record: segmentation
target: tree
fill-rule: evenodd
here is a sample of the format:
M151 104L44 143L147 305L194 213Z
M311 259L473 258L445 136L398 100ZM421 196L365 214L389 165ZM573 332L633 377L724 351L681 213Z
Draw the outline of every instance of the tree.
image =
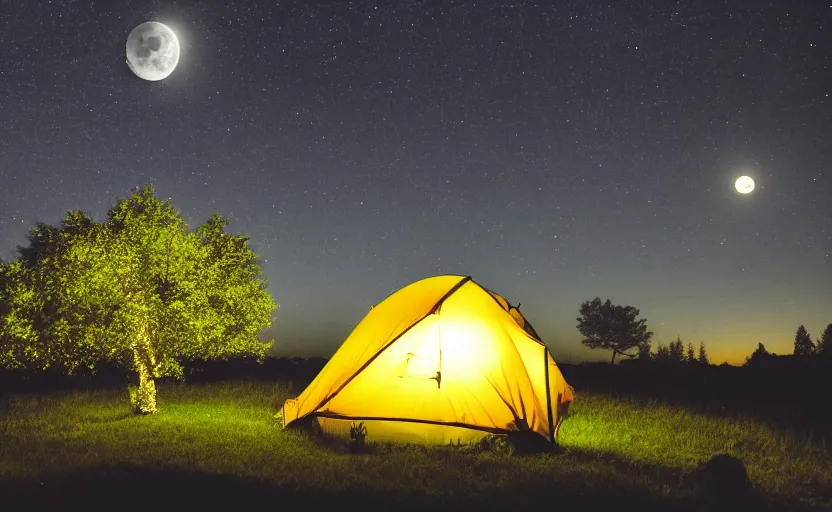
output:
M670 361L670 352L668 347L659 342L657 348L655 359L659 361Z
M669 357L672 361L680 363L684 361L684 345L680 338L677 335L677 340L670 342L669 349Z
M685 358L685 362L690 363L695 363L696 361L696 353L694 347L692 343L688 343L687 345Z
M636 356L628 351L650 340L653 333L647 330L646 319L636 319L641 311L631 306L626 306L613 305L609 299L602 303L601 299L597 297L591 301L584 301L580 307L577 328L584 337L582 343L592 349L599 348L613 350L611 364L615 363L616 355L620 354L630 357Z
M745 363L747 366L751 366L760 364L768 360L771 356L762 343L758 343L758 348L746 359Z
M697 361L701 364L704 365L710 365L704 342L700 342L700 343Z
M815 350L814 344L809 334L803 325L800 325L797 330L794 343L794 355L799 356L809 356L813 354Z
M830 322L824 330L819 339L816 346L816 354L826 359L832 359L832 324Z
M650 341L646 341L638 345L637 350L638 350L637 355L637 360L643 362L647 362L651 360L651 345Z
M131 368L138 378L138 388L130 390L136 413L156 412L155 378L182 375L181 361L186 358L215 358L245 354L262 357L272 342L260 342L256 334L269 324L275 304L266 291L257 258L244 235L232 236L223 231L228 222L217 215L192 232L169 202L160 201L148 186L110 208L105 222L99 224L80 212L69 212L58 228L40 225L33 230L28 247L19 249L20 257L11 266L12 311L4 317L3 325L12 346L5 350L7 359L39 368L59 365L71 373L83 366L93 369L103 361L113 361Z

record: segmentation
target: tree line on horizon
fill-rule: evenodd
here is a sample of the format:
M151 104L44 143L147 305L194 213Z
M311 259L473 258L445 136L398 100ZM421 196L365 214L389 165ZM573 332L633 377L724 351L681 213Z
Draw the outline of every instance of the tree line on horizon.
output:
M621 355L639 362L697 363L703 365L710 365L705 343L700 341L698 352L692 343L684 344L679 336L667 345L658 342L656 352L652 351L652 332L647 329L647 319L639 318L640 310L632 306L615 305L608 298L604 303L597 297L589 301L582 302L580 306L577 328L583 336L581 343L590 348L612 350L611 364L615 364L616 356ZM793 355L801 358L816 357L832 362L832 322L814 342L803 324L798 327L795 335ZM767 351L761 342L757 349L745 360L745 365L752 365L764 358L775 355Z
M832 362L832 323L829 323L820 335L813 340L803 324L797 328L794 339L794 348L792 356L804 359L810 359L815 358L820 360ZM778 357L778 355L770 352L765 348L764 344L759 343L757 348L746 360L746 364L753 364L764 361L765 359L773 357Z

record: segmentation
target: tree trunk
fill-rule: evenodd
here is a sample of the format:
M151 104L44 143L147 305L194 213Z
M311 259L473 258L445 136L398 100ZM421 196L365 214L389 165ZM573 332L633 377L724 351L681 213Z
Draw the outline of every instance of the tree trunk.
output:
M134 347L134 363L139 379L139 385L137 389L131 391L131 401L135 414L151 414L157 412L155 378L149 363L148 358L143 357L139 349Z
M139 369L139 386L135 393L133 400L134 413L138 414L151 414L157 412L156 397L156 391L155 380L146 365L142 364Z
M613 351L611 363L612 364L614 365L615 363L615 359L618 351L614 350Z

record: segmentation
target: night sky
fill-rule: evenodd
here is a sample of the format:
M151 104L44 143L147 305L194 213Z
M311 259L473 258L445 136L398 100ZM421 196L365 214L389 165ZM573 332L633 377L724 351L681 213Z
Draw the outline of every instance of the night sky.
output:
M466 274L517 303L561 362L610 358L610 353L581 347L576 322L580 302L597 296L640 309L657 341L705 342L713 362L741 363L761 342L776 353L792 353L795 329L803 323L815 339L832 318L832 4L820 1L568 2L302 1L11 1L0 6L0 257L10 259L36 221L56 223L68 209L82 209L101 221L107 209L137 186L153 184L159 197L169 198L193 228L217 211L232 219L231 231L250 233L279 308L271 331L278 355L330 355L372 305L414 280L442 273ZM182 46L179 64L168 78L153 83L136 77L124 61L129 31L144 21L160 21L174 30ZM733 181L743 173L755 178L757 188L746 197L734 192Z

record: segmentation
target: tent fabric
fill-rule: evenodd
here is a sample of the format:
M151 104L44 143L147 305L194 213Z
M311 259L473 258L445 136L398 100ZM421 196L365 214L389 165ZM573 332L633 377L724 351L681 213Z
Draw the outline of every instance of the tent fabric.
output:
M353 423L362 422L367 430L367 440L439 444L475 441L489 434L531 431L553 442L566 405L574 399L573 389L567 384L548 350L519 310L501 296L484 288L467 276L443 275L420 280L396 292L370 310L313 381L298 397L285 402L282 415L284 429L301 418L314 417L326 433L345 437Z

